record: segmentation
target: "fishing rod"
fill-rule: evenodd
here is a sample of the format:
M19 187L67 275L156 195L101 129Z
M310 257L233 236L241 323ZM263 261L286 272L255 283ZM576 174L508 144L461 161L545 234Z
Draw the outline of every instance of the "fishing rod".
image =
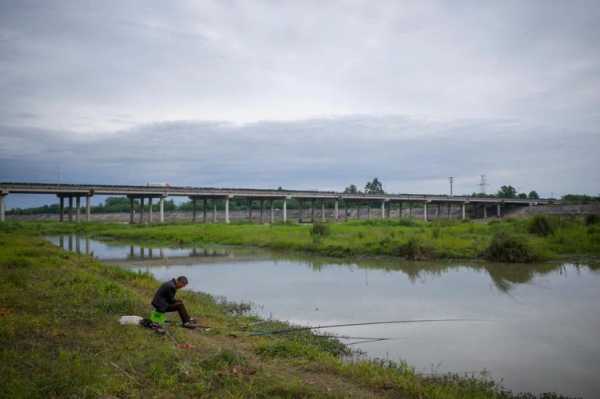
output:
M332 328L372 325L393 324L427 323L444 322L466 322L473 321L471 322L485 321L487 320L459 318L450 318L448 319L428 319L406 320L384 321L370 322L350 323L342 324L324 325L314 326L296 327L270 331L263 331L253 332L249 335L254 336L272 335L289 333L301 331L305 331L317 329Z

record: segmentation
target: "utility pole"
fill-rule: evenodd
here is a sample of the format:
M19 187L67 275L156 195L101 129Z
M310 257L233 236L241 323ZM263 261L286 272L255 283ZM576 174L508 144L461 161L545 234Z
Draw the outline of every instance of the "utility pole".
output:
M486 187L487 185L486 176L487 175L483 174L479 176L481 176L481 180L479 185L480 187L480 193L485 194L486 194Z
M450 196L453 196L453 186L454 178L455 177L451 176L447 179L449 179L450 187Z

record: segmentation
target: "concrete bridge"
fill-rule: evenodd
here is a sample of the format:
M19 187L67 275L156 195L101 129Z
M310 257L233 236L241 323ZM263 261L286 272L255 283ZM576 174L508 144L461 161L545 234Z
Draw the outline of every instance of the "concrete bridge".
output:
M264 222L265 202L269 207L270 213L269 222L274 223L274 201L281 201L280 221L288 221L287 205L289 200L294 199L300 203L299 220L305 221L305 203L309 203L310 221L315 221L315 205L320 205L321 209L320 213L322 222L327 219L325 209L334 209L330 219L341 220L340 209L347 218L348 209L355 209L359 219L361 206L367 205L366 209L369 216L373 204L377 203L380 208L379 217L385 219L390 217L390 211L395 207L399 210L398 215L402 217L404 204L415 205L423 210L421 216L424 220L429 220L431 208L437 206L437 216L440 212L440 206L445 205L450 216L452 209L460 209L459 215L463 219L467 219L467 212L486 218L491 210L496 217L501 217L504 209L549 204L554 201L543 199L528 199L418 194L350 194L331 191L280 190L237 188L216 188L160 185L133 186L119 185L64 184L54 183L0 182L0 221L5 221L5 197L10 194L25 194L56 195L59 200L59 221L65 221L65 200L68 201L67 220L79 222L82 218L81 213L85 209L85 220L89 222L91 213L91 198L95 195L126 196L130 203L129 222L134 223L135 209L137 204L139 223L154 222L153 201L157 199L159 206L158 222L164 222L164 200L168 197L188 197L192 202L192 220L197 222L198 202L201 202L202 221L207 223L207 200L213 200L213 222L217 222L216 202L221 200L224 205L224 223L230 223L230 200L234 198L242 198L248 201L248 218L252 220L253 204L258 201L260 205L260 220ZM146 217L144 207L145 202L150 207ZM83 197L85 205L80 204Z

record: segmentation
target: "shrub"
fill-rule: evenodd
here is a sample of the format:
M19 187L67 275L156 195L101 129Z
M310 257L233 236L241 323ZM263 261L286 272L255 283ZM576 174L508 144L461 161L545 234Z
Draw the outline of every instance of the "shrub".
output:
M421 240L414 237L408 240L407 243L400 247L399 248L399 255L405 256L408 260L425 260L433 258L434 254L433 247L427 244Z
M329 236L331 232L331 231L328 225L323 223L314 223L310 231L311 236L315 237L316 236L322 237Z
M528 232L540 236L547 236L553 234L554 230L550 222L546 216L540 215L535 215L530 221L528 225Z
M532 262L538 260L538 256L532 250L525 239L508 234L505 232L499 232L494 235L490 244L483 254L484 258L493 261L513 263L523 263Z
M586 225L588 226L600 223L600 216L595 214L588 214L590 215L586 215L584 220Z

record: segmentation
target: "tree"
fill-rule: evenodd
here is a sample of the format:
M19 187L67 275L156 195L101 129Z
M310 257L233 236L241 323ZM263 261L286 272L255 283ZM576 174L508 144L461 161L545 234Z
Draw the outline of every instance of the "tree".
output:
M349 194L356 194L359 192L356 186L357 185L352 184L351 185L345 188L344 193Z
M503 198L515 198L517 193L517 191L513 186L509 185L508 186L504 185L503 184L497 194L498 197Z
M365 193L370 194L383 194L385 193L383 189L382 183L379 181L377 177L375 177L371 182L367 182L365 186Z
M528 197L530 199L539 199L539 196L537 192L532 190L532 191L529 192Z
M518 196L519 199L527 199L528 197L526 193L519 193Z

